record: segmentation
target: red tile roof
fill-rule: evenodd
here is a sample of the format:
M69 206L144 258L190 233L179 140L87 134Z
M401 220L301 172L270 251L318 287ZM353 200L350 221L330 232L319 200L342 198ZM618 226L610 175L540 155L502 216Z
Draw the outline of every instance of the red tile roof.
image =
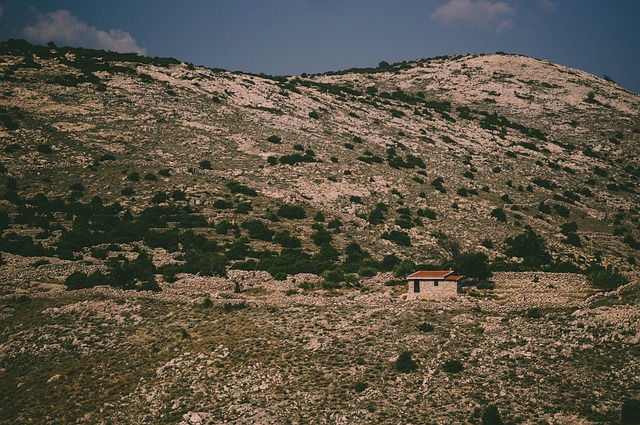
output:
M407 277L407 279L421 278L444 279L455 272L451 270L435 270L433 271L419 271L412 274Z
M445 281L457 281L461 279L462 279L463 276L457 275L450 275L445 278Z

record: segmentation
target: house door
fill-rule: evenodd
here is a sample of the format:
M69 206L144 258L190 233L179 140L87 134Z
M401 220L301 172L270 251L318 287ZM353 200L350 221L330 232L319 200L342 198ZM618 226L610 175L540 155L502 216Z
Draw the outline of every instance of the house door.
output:
M414 280L414 293L419 293L420 291L420 281L418 280Z

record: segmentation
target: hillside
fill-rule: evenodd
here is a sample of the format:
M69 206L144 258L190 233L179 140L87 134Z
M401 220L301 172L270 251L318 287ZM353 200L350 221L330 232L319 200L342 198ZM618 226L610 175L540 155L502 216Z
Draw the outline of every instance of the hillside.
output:
M639 185L640 96L587 73L532 58L506 54L441 57L323 74L287 77L245 74L201 67L176 60L74 48L50 48L13 40L0 44L0 248L2 255L0 370L3 380L0 422L56 421L70 410L77 423L158 423L215 423L220 418L235 423L341 423L423 423L419 403L428 403L432 423L480 422L480 412L495 403L512 423L593 423L618 417L623 399L637 397L637 309L637 258L640 247ZM462 267L469 258L478 258L495 272L495 291L475 290L457 301L405 302L402 276L418 267ZM632 282L607 295L595 294L582 273L607 267L625 273ZM392 363L404 349L415 353L420 373L398 374ZM458 359L466 366L459 376L442 370L442 362ZM435 324L435 333L416 330L425 322ZM573 407L557 396L563 394L576 399ZM452 393L456 406L440 401ZM77 406L62 396L71 391ZM91 397L71 389L90 389Z

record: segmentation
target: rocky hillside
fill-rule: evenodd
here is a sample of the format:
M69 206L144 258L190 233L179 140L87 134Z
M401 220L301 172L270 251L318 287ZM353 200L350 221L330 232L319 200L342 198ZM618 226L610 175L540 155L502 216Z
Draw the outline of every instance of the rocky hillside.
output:
M170 194L179 189L190 206L197 206L211 226L223 220L240 223L248 218L242 208L251 209L251 217L266 221L274 230L289 230L311 249L312 218L319 211L342 232L333 237L339 251L354 240L378 259L389 253L432 264L450 259L440 248L442 235L456 241L465 250L482 251L492 258L505 257L505 240L531 228L545 239L555 258L583 266L594 260L630 268L638 248L638 154L640 97L609 82L582 72L535 59L512 55L474 55L437 58L315 76L287 77L257 76L203 68L171 60L76 49L50 49L13 42L4 44L0 71L3 160L5 176L16 180L18 195L26 199L42 192L48 199L73 196L86 202L98 195L105 203L118 202L134 214L151 205L171 203ZM273 215L283 203L303 207L306 219L273 221ZM229 192L229 181L249 187L256 196ZM221 208L225 199L233 208Z
M74 48L44 47L10 39L0 49L0 423L178 423L185 424L426 423L593 424L633 418L640 403L637 348L640 341L638 299L640 97L593 75L535 59L505 54L443 57L301 77L258 76L200 67L175 60ZM406 301L403 276L419 267L453 267L479 279L478 286L453 299Z

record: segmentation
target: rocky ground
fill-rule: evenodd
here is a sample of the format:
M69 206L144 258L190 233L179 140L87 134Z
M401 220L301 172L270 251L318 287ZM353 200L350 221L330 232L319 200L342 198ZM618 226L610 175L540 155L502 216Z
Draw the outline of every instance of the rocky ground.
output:
M162 293L122 291L107 287L65 292L63 285L35 281L20 291L5 284L0 311L0 423L182 423L187 424L376 423L419 424L480 423L480 414L490 405L496 405L505 423L542 424L616 423L624 399L638 397L640 389L638 346L640 339L640 313L636 304L640 286L637 276L627 285L609 294L594 293L582 275L542 273L498 273L495 290L441 301L404 301L404 287L383 285L392 277L382 274L365 282L364 289L304 290L297 286L314 276L294 276L280 283L261 273L232 272L229 279L187 276L164 288ZM400 353L410 350L418 369L403 374L394 367ZM455 373L444 369L450 361L459 361L463 369ZM243 292L233 292L238 281Z

